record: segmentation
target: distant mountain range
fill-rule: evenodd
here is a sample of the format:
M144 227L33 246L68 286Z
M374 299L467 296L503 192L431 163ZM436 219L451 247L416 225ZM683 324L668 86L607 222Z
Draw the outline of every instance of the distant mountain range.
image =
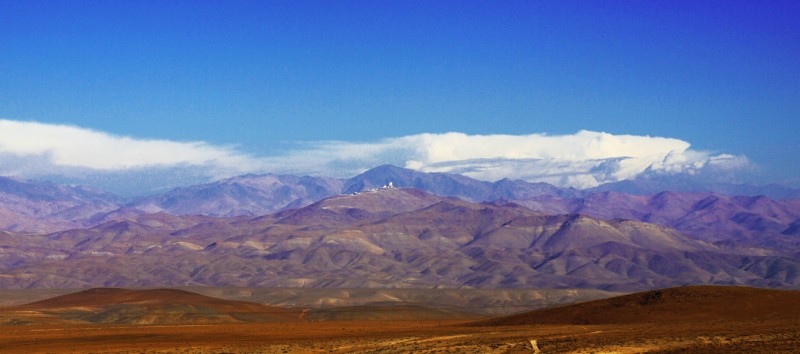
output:
M299 177L287 175L245 175L207 184L178 188L163 194L138 198L126 204L127 207L150 212L165 212L178 215L209 215L214 216L263 215L286 209L301 207L333 195L339 194L345 181L338 179L314 177Z
M0 231L0 287L162 286L169 285L351 287L591 288L612 291L628 291L689 284L745 284L754 286L800 288L800 199L779 200L763 196L733 196L710 192L663 192L647 195L610 191L565 189L542 183L506 180L490 183L452 174L419 172L392 166L380 166L349 179L271 175L235 177L208 184L180 188L158 195L126 199L88 188L0 178Z
M91 227L41 235L1 234L4 248L0 249L0 287L61 287L191 285L282 287L365 287L590 288L614 291L626 291L684 284L740 284L775 287L800 287L800 262L791 250L764 248L754 251L715 245L664 227L636 221L614 220L605 221L578 214L546 215L512 203L474 203L430 194L419 190L393 188L337 196L300 208L258 217L217 218L205 216L177 216L161 213L140 215Z
M638 200L639 195L653 195L665 191L682 195L681 189L659 189L660 184L653 179L620 182L586 190L558 187L548 184L505 179L495 182L480 181L461 175L442 173L426 173L384 164L349 179L283 175L245 175L205 184L178 188L157 195L129 198L124 198L105 192L81 186L70 186L0 177L0 229L13 231L46 232L97 225L115 213L137 211L148 213L161 212L178 215L237 216L257 216L305 206L322 199L341 194L348 194L381 187L391 182L395 187L420 189L440 196L455 197L474 202L505 200L510 201L523 201L525 205L533 207L551 197L574 202L581 198L598 199L593 195L603 192L619 192ZM762 194L771 198L800 197L800 191L778 186L757 187L739 185L725 189L746 192L740 195L755 196ZM702 192L714 192L713 186ZM552 206L540 205L545 211ZM727 195L739 195L728 193L717 193ZM568 211L562 206L554 206Z
M645 174L634 179L604 184L588 190L592 192L607 191L641 195L651 195L666 191L695 193L708 192L727 195L748 196L757 196L761 195L776 199L795 199L800 198L800 189L788 187L776 184L759 185L713 182L688 175L657 175Z
M550 214L569 213L578 213L602 219L618 219L637 220L675 229L703 241L712 242L721 247L745 247L752 253L761 248L784 249L800 249L800 233L797 226L800 225L800 200L775 200L762 196L751 197L743 196L730 196L712 193L689 193L663 192L650 196L643 196L612 192L600 192L577 198L560 198L544 195L516 202L531 209Z
M88 226L91 224L88 220L100 214L113 211L121 206L125 200L109 193L80 186L73 186L57 185L52 183L27 181L14 178L0 177L0 230L13 230L33 232L42 232Z

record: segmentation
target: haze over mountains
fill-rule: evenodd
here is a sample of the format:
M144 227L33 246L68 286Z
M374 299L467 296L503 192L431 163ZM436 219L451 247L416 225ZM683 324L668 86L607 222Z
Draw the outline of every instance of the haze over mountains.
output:
M180 188L155 196L125 199L91 189L2 178L0 185L0 228L4 247L0 251L0 285L7 287L172 286L198 285L235 286L369 287L582 288L625 291L689 284L742 284L771 287L800 288L800 201L718 194L667 192L650 195L559 188L543 183L503 180L491 183L451 174L419 172L386 165L346 180L275 175L236 177L209 184ZM381 188L390 182L398 188Z
M14 178L0 177L0 230L16 230L34 232L42 232L86 226L91 223L91 219L103 213L114 211L123 204L123 199L108 193L80 186L73 186L57 185L52 183L27 181Z

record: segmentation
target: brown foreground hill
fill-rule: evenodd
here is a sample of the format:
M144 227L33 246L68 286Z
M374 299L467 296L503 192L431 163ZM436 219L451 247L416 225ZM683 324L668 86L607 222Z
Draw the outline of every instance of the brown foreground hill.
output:
M5 318L5 322L18 324L59 322L125 324L186 324L209 323L265 322L284 322L299 321L300 310L292 310L250 302L219 299L177 289L157 289L135 290L116 288L95 288L0 310L0 319Z
M150 324L86 323L64 321L42 322L36 324L3 326L0 332L0 352L27 353L81 352L148 353L337 353L370 352L413 353L532 353L536 347L543 353L709 353L732 352L763 353L794 353L800 346L800 292L731 287L709 287L704 286L666 289L547 309L487 321L410 318L400 320L372 315L372 320L346 319L334 316L332 321L299 320L288 318L289 322L258 322L253 318L245 318L237 323L200 323L184 318L182 322L154 325ZM196 310L213 308L220 312L235 313L248 310L258 314L262 312L258 304L231 302L170 290L134 291L118 289L96 289L15 307L14 311L32 313L82 308L89 313L99 314L110 305L152 303L205 304ZM373 313L376 308L355 306L340 309L347 316L360 311ZM361 319L371 316L355 316Z
M554 324L583 325L625 324L659 324L675 322L693 322L751 320L791 318L800 318L800 291L792 291L726 286L688 286L643 292L604 299L532 311L478 322L477 325L491 325L496 326Z

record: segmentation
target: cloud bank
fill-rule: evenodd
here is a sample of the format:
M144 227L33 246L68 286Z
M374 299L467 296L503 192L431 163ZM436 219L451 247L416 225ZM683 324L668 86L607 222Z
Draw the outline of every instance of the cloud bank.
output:
M182 164L194 165L215 164L222 166L237 166L250 162L248 158L230 148L213 146L203 142L177 142L165 140L145 140L112 135L88 129L70 126L6 120L0 120L0 153L29 158L43 158L55 166L72 167L82 167L98 170L114 170Z
M654 174L694 174L710 170L734 171L746 168L751 164L746 157L692 150L689 143L678 139L658 137L611 134L584 130L570 135L531 134L527 135L469 135L461 133L423 134L387 139L376 142L361 143L345 142L321 142L302 147L270 163L294 171L308 171L317 175L333 171L347 171L343 175L348 176L383 163L389 163L426 172L442 172L463 174L476 179L494 181L505 178L521 179L533 182L547 182L559 186L583 188L634 178L645 173Z
M349 177L381 164L392 164L427 172L443 172L463 174L477 179L491 181L507 178L582 188L629 179L645 174L695 174L709 170L729 172L745 169L751 164L746 157L693 150L688 142L673 138L627 135L615 135L601 132L583 131L568 135L529 134L525 135L469 135L461 133L421 134L364 142L331 141L298 143L279 155L255 156L229 146L219 146L201 142L180 142L165 140L150 140L114 135L79 127L8 120L0 120L0 174L31 178L60 176L67 180L87 181L122 180L126 184L139 180L143 188L156 189L220 178L247 173L283 173Z

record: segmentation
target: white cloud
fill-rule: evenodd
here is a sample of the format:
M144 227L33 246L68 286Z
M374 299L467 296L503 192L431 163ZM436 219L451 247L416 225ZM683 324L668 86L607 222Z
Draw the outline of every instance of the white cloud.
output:
M393 164L427 172L459 173L478 179L492 181L507 178L547 182L557 185L583 188L633 178L644 173L691 174L704 169L736 170L746 168L750 163L745 157L692 150L688 142L671 138L612 134L588 131L567 135L530 134L526 135L469 135L461 133L423 134L391 138L370 142L325 141L298 144L287 152L278 155L255 157L231 147L217 146L202 142L178 142L166 140L147 140L113 135L79 127L7 120L0 120L0 174L27 177L62 175L74 178L89 175L112 175L119 179L130 173L140 179L154 179L150 185L167 187L180 181L159 185L158 179L170 174L183 176L195 183L199 176L219 178L246 173L286 173L349 177L380 164Z
M561 186L585 188L605 183L634 178L646 171L650 173L693 173L709 166L717 168L734 170L747 166L749 162L745 157L691 150L688 142L671 138L628 135L615 135L601 132L581 131L570 135L469 135L461 133L423 134L388 139L366 143L340 142L324 142L307 145L277 159L273 167L277 169L291 165L290 171L308 171L315 174L328 174L332 171L343 171L338 175L349 176L382 163L389 163L426 172L443 172L463 174L478 179L492 181L507 178L546 182Z
M41 161L45 161L53 166L62 167L84 168L105 171L181 165L215 165L226 168L236 169L254 162L251 158L228 147L215 146L202 142L178 142L166 140L145 140L113 135L88 129L71 126L7 120L0 120L0 154Z

